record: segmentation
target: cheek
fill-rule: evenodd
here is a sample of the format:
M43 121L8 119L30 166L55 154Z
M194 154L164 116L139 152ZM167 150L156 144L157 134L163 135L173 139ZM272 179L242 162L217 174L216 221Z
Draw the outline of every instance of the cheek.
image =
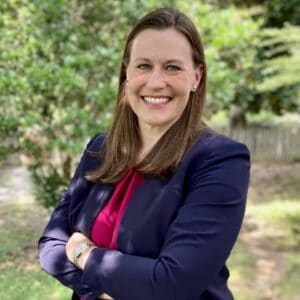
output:
M190 77L186 74L180 74L179 76L175 76L172 81L172 85L179 91L184 94L189 94L190 90L191 90L192 84Z
M180 97L180 98L183 103L187 102L190 96L191 90L191 89L190 85L182 82L178 82L177 85L175 82L176 92L177 96Z
M128 84L128 95L129 97L133 97L137 95L141 89L143 85L143 84L141 80L131 80Z
M141 76L137 76L135 77L131 77L128 81L128 83L126 87L126 98L130 106L135 105L138 100L138 97L143 85L144 80L143 79Z
M141 74L136 72L129 72L128 75L128 87L131 92L135 92L139 90L144 83L145 83L147 79L145 74Z

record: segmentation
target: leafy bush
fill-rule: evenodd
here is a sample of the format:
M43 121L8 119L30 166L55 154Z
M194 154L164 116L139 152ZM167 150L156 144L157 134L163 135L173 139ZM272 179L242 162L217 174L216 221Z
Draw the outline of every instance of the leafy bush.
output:
M51 169L46 172L42 172L42 168L31 168L31 172L34 184L35 197L40 204L47 208L51 208L55 206L62 193L66 186L67 180L58 173L56 169Z
M257 33L262 23L262 19L252 17L251 10L240 9L230 6L223 9L203 1L150 0L132 1L69 1L65 0L47 1L41 0L33 1L1 1L0 26L0 137L18 137L20 146L31 162L31 169L37 186L38 200L48 207L54 204L63 184L69 181L74 166L87 138L98 132L106 131L110 123L116 94L119 65L124 42L130 28L141 15L157 6L174 5L191 16L203 37L208 64L209 87L208 102L208 113L214 113L220 110L230 111L233 106L240 107L243 111L254 110L259 111L265 104L261 97L257 97L257 82L262 82L263 73L256 63L258 45L261 41ZM3 158L11 148L1 148L0 153Z

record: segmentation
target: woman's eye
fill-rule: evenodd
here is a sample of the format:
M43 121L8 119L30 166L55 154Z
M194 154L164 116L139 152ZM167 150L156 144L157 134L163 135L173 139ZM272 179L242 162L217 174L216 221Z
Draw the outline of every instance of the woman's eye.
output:
M181 69L177 66L173 65L170 65L166 67L166 70L170 72L175 72L180 70Z
M141 64L136 67L141 70L146 70L150 69L150 65L148 64Z

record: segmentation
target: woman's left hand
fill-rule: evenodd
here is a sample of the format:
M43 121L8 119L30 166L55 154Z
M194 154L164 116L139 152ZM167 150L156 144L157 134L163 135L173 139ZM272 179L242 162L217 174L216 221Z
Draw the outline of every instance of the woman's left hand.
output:
M70 238L69 239L66 245L66 254L69 260L73 263L73 255L75 248L79 246L82 243L88 243L92 244L94 243L90 240L83 234L79 232L74 232ZM91 250L95 247L91 247L83 252L81 256L79 258L76 265L81 269L83 270Z

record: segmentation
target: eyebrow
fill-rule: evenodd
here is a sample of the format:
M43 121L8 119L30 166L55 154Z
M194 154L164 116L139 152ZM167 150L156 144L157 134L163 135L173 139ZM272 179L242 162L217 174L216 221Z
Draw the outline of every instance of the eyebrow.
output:
M168 59L168 60L164 62L164 64L168 64L172 63L179 64L183 65L184 64L181 60L177 59ZM142 61L151 62L151 60L147 58L140 57L140 58L135 59L135 61Z

